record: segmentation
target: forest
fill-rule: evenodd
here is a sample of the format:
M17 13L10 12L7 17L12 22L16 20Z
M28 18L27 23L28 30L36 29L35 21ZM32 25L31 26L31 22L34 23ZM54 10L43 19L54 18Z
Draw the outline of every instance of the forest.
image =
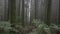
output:
M60 0L0 0L0 34L60 34Z

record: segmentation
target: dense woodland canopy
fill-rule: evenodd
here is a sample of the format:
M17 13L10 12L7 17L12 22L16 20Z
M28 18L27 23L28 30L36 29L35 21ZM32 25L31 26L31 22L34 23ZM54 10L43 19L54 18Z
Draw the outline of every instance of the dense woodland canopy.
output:
M60 6L59 2L60 4L60 0L0 0L1 4L0 2L1 7L0 8L0 34L60 34Z

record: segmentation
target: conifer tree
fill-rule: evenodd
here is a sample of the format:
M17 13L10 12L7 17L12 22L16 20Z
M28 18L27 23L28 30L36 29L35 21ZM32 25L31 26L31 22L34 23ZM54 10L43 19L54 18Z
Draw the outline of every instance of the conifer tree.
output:
M10 22L14 27L14 25L16 22L16 0L8 0L9 4L8 2L8 7L9 15L10 19L9 17L10 20Z
M50 25L50 21L51 9L51 0L46 0L47 4L46 2L46 19L45 23L48 25Z

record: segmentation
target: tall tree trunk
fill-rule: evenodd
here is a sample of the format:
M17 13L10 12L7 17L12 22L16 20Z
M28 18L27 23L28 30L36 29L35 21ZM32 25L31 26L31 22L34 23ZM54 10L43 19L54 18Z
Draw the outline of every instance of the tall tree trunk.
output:
M8 14L9 12L8 17L9 21L10 19L11 27L14 28L16 21L16 0L8 0ZM12 31L9 32L12 33Z
M4 11L4 21L8 20L5 18L7 17L6 12L6 7L7 9L6 4L6 0L4 1L5 3L4 8L5 6Z
M31 16L31 1L33 0L28 0L28 7L27 11L28 9L27 16L28 20L27 18L28 24L31 24L31 20L30 22Z
M59 7L58 18L58 25L60 25L60 0L59 1Z
M10 23L12 24L11 27L13 27L16 22L16 0L8 0L9 3L7 4L11 4L7 6L9 6L8 9L9 7L10 19Z
M17 22L20 23L20 18L21 20L20 13L20 9L21 3L20 5L21 1L20 3L21 0L17 0L19 1L16 0L17 3L16 5L17 7L17 13L16 18L17 16Z
M23 27L24 25L24 0L22 0L22 13L21 17L22 15L22 21L21 19L22 22Z
M46 14L46 19L45 23L48 25L50 25L50 21L51 9L51 0L45 0L47 1L46 5L47 3L46 10L47 13Z
M8 5L7 16L7 21L9 20L9 16L10 12L9 14L10 10L9 6L10 8L10 2L8 0Z
M10 16L11 12L10 14L11 10L11 0L8 0L8 15L7 13L8 17L7 15L7 20L10 20Z
M19 7L18 12L18 16L20 16L20 1L22 0L19 0Z
M35 19L37 19L37 11L36 6L37 8L36 4L37 6L37 0L35 0Z

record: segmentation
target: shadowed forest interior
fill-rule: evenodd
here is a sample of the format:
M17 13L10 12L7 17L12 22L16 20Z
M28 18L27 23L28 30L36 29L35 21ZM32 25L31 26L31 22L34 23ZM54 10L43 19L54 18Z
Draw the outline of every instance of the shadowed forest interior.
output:
M60 0L0 0L0 34L60 34Z

